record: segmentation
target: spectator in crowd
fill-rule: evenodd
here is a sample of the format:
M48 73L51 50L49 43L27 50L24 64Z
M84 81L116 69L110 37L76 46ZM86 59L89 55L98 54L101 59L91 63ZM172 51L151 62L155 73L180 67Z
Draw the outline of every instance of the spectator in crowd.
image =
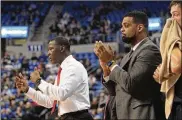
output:
M38 61L38 56L37 58L36 53L32 53L32 55L31 60L34 61L34 60Z

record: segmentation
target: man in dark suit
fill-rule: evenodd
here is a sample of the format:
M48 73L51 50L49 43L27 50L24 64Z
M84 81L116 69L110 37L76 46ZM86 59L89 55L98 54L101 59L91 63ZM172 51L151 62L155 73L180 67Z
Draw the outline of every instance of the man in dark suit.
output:
M104 119L156 119L161 120L165 119L164 112L164 105L162 102L160 92L160 85L154 81L153 77L153 73L161 61L161 56L158 47L147 37L148 35L147 26L148 28L148 18L146 14L142 12L138 11L133 11L126 14L123 19L122 24L121 33L122 31L122 40L127 43L130 43L132 47L130 52L123 58L120 65L117 65L114 59L114 53L109 45L105 45L100 41L96 42L95 46L94 51L99 58L100 64L103 70L103 82L104 86L109 90L110 98L108 104L106 105Z

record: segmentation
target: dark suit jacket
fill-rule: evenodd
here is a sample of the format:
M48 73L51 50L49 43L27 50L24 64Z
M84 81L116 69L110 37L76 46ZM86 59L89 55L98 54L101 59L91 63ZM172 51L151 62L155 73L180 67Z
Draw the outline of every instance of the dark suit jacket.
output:
M111 94L116 94L116 108L117 118L120 119L154 119L163 120L165 119L164 110L164 104L161 99L160 89L160 85L153 79L153 74L158 65L161 63L161 56L159 50L155 44L147 38L146 37L136 49L130 57L128 57L128 53L123 59L122 58L121 65L116 67L112 70L110 75L109 77L109 81L103 83L110 93Z

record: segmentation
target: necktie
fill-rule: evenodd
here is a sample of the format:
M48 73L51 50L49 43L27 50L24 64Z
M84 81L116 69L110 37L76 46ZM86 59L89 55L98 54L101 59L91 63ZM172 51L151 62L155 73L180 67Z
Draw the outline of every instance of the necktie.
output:
M57 83L57 87L59 85L60 81L60 77L62 68L60 67L58 71ZM54 100L53 106L51 111L51 115L55 110L55 105L56 107L57 100Z
M132 48L128 54L129 54L129 58L132 54L133 52Z

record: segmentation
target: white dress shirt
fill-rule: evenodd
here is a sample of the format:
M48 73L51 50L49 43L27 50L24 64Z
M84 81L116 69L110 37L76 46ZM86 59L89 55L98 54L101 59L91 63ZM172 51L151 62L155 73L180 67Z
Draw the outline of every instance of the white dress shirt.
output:
M144 39L142 40L133 47L131 48L134 52L136 49ZM107 81L109 80L109 76L104 77L104 80ZM111 71L115 69L114 68L118 66L119 65L114 65L111 69Z
M55 79L55 84L53 85L43 80L41 80L41 82L39 86L38 87L42 92L36 90L30 87L26 95L33 100L38 103L38 104L43 106L49 108L53 107L53 104L54 100L57 100L58 106L58 116L60 116L66 113L78 111L91 108L90 107L89 91L88 80L88 75L86 70L82 64L75 59L74 59L72 55L70 55L63 61L60 67L62 68L61 74L60 77L60 82L59 86L56 85L57 81Z

